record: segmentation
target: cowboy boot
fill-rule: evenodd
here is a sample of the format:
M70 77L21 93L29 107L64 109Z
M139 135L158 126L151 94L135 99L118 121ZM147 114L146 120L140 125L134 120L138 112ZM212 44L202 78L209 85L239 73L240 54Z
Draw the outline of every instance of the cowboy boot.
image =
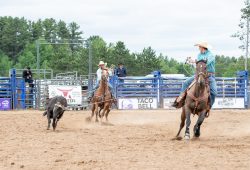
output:
M179 108L183 107L184 106L187 92L186 90L180 94L181 95L177 97L172 105L172 107Z

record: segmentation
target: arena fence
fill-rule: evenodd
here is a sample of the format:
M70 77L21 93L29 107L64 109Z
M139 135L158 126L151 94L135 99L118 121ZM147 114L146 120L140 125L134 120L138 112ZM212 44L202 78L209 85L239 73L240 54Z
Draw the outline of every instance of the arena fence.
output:
M163 77L158 73L153 73L152 78L142 77L133 77L117 78L113 84L115 89L118 100L118 108L121 109L158 109L156 108L172 109L171 105L175 99L180 93L181 89L183 83L186 78L180 77ZM217 96L213 108L247 108L249 104L248 99L248 93L247 89L248 81L248 72L244 71L238 72L236 77L232 78L222 77L216 78L218 95Z
M38 109L45 109L45 103L47 99L56 95L61 95L65 97L69 104L70 108L78 110L79 109L86 109L90 106L87 102L87 95L93 88L96 82L95 76L82 75L79 77L69 79L65 79L62 75L54 79L44 79L34 80L32 84L25 83L23 79L16 74L16 69L11 69L9 77L0 77L0 110L19 109L25 109L29 108ZM159 72L154 72L151 77L120 77L114 76L110 77L110 82L114 89L115 94L118 100L118 109L157 109L157 108L172 109L171 104L179 94L183 82L186 79L182 77L166 77L160 75ZM230 78L222 77L216 78L218 94L213 108L248 108L249 104L247 87L248 83L248 72L242 71L237 73L237 77Z

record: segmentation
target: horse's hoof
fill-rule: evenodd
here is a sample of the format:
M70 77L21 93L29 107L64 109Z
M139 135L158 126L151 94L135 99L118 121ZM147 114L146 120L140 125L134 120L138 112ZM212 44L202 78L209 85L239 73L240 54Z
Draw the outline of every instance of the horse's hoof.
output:
M195 126L194 129L194 135L195 137L199 137L200 135L200 129L199 128Z
M184 138L186 139L184 140L189 140L190 139L190 135L189 134L185 134Z
M200 135L200 133L196 133L195 132L194 137L198 138Z

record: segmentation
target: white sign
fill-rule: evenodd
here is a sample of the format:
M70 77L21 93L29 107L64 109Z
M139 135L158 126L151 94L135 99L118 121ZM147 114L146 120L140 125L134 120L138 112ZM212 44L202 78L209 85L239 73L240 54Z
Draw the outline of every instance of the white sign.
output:
M135 109L157 109L157 98L145 97L143 98L119 98L118 101L118 108L121 109L130 109L128 110Z
M245 108L244 103L244 98L236 98L232 97L230 98L226 97L228 98L215 98L215 102L213 106L213 108Z
M230 98L226 97L228 98L217 98L216 97L215 102L212 108L221 109L226 108L224 109L229 108L245 108L244 103L244 98ZM173 109L175 108L171 106L173 103L175 99L176 98L164 98L163 101L163 108L166 109Z
M51 98L57 96L62 96L66 98L68 104L71 105L81 105L82 103L82 99L81 86L71 86L55 85L49 85L49 98Z
M164 98L163 101L163 108L166 109L175 109L175 108L171 106L174 102L176 98Z

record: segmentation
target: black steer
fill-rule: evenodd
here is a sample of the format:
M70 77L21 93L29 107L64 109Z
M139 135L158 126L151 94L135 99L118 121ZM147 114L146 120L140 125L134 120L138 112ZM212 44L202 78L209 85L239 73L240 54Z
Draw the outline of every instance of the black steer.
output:
M64 111L65 111L65 107L67 107L67 101L64 97L60 96L56 96L48 100L48 104L46 108L46 110L43 114L43 116L47 115L48 123L47 131L48 130L49 130L51 122L51 119L53 119L52 125L54 130L56 129L57 123L63 115Z

